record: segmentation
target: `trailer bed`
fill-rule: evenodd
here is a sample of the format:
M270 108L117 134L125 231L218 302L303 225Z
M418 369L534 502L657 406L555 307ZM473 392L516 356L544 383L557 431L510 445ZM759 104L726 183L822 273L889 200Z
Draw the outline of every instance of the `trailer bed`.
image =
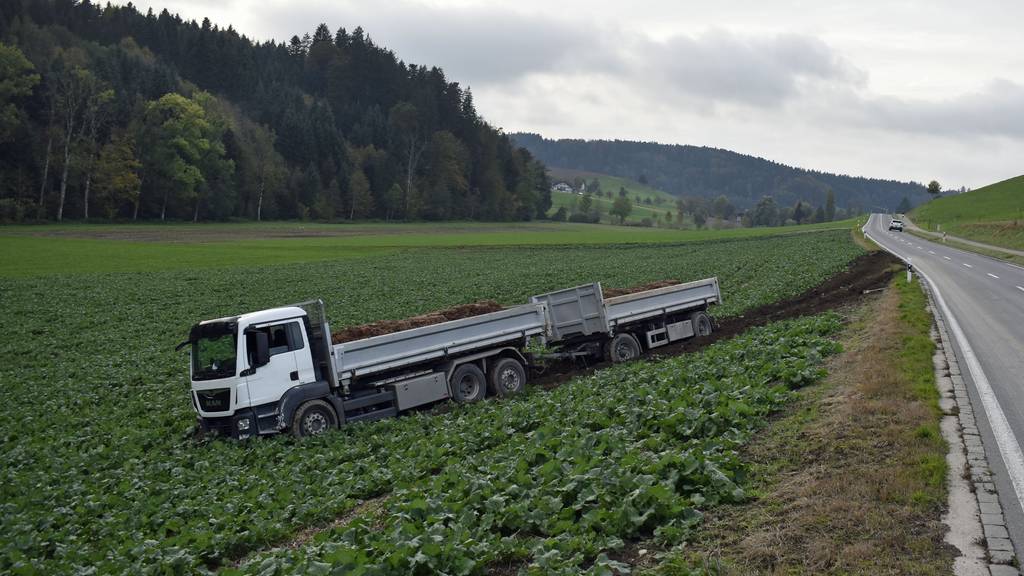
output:
M353 377L393 370L435 359L442 359L450 355L468 353L479 349L488 348L507 342L520 342L532 336L543 335L546 330L546 305L542 303L532 303L481 315L334 345L333 349L339 382Z

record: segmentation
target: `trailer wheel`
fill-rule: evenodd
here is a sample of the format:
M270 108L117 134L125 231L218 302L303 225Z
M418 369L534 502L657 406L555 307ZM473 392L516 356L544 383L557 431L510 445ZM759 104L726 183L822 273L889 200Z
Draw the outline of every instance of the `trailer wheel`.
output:
M310 400L299 406L294 415L291 428L293 435L299 438L319 435L337 427L337 419L333 407L323 400Z
M524 389L526 382L526 372L522 364L517 359L507 357L494 362L491 367L489 373L489 389L492 394L499 396L509 396L520 392Z
M619 333L610 340L605 346L605 358L614 363L626 362L638 358L641 352L640 344L632 334L626 333Z
M456 368L450 379L450 385L453 399L460 403L471 403L476 402L484 398L486 390L486 379L482 370L474 364L470 363L465 363Z
M691 326L692 326L695 336L702 337L711 335L713 331L713 327L710 316L704 312L696 312L690 315Z

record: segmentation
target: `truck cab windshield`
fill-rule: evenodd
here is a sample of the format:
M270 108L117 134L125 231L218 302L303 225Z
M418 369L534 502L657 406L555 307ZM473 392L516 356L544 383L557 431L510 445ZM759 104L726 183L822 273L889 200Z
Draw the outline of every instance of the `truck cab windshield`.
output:
M233 332L218 334L206 335L194 341L192 351L193 373L193 380L210 380L234 376L236 371L237 335Z

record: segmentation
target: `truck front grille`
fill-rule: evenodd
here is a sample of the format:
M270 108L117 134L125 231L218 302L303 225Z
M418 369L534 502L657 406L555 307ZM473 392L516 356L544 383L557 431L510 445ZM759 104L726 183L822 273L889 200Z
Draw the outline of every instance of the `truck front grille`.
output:
M230 388L224 388L222 389L216 389L197 391L196 394L200 408L205 412L224 412L230 410Z

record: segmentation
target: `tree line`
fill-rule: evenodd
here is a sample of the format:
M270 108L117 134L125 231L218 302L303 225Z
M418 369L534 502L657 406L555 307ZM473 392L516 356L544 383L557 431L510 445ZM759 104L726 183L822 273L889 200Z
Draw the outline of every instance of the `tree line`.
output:
M226 219L449 219L526 220L544 215L550 207L550 184L543 164L477 115L471 91L447 79L441 69L405 63L389 50L376 45L362 28L330 30L326 24L284 43L253 41L229 27L184 20L168 11L140 13L135 7L66 0L11 0L0 2L0 139L0 220L131 219L187 220Z
M830 222L856 216L858 212L836 207L834 191L826 192L825 204L815 206L799 200L794 206L780 206L772 196L765 196L750 210L739 210L724 194L711 199L689 196L676 199L674 206L669 205L640 220L636 225L683 228L692 226L699 229L709 225L718 228L745 227L770 227ZM599 187L589 187L581 195L573 197L568 206L562 206L551 216L551 220L590 223L600 223L605 215L602 205L597 199L614 199L607 212L613 223L626 224L626 220L634 211L634 207L643 204L647 206L663 206L665 202L655 202L635 194L635 202L623 186L615 196L609 191L601 191Z

